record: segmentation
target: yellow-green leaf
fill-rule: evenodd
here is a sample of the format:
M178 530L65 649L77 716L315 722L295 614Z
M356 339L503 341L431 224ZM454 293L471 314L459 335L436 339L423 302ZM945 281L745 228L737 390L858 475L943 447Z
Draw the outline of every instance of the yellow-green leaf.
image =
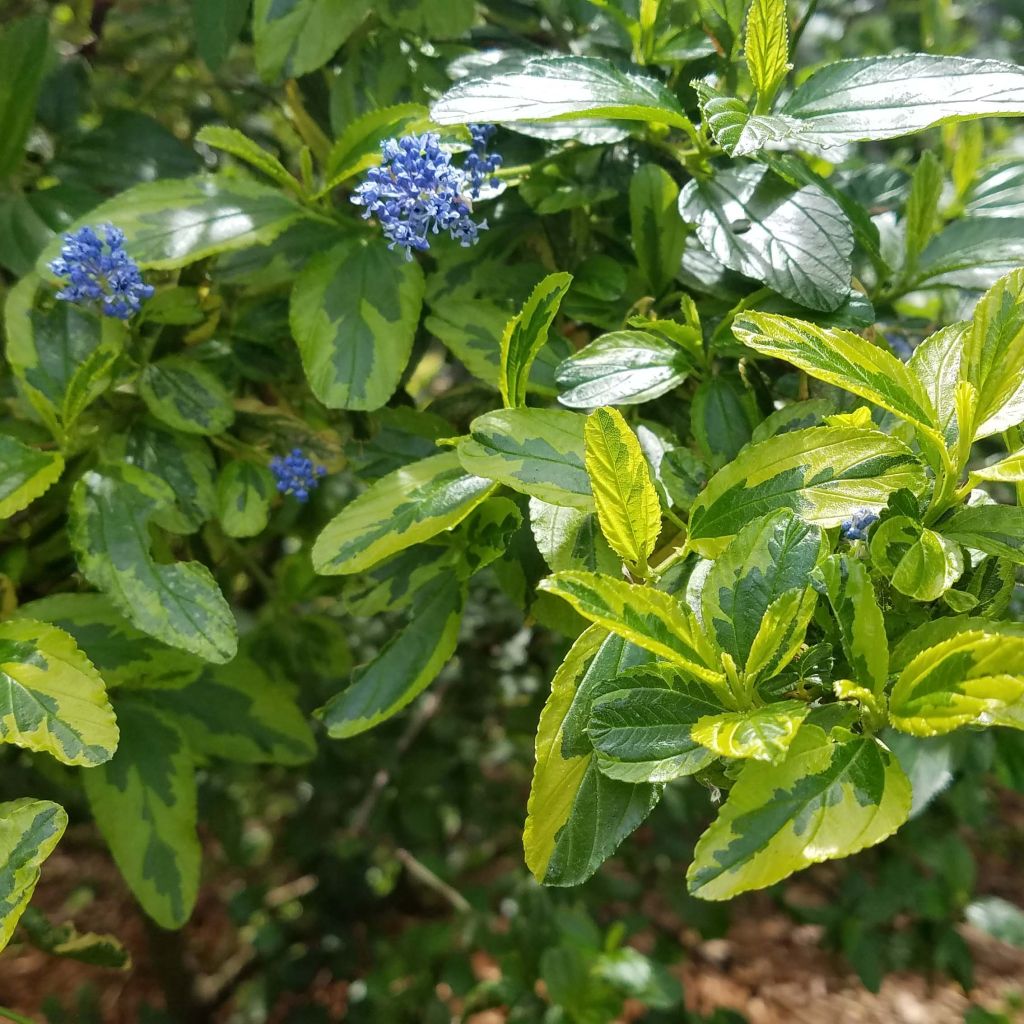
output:
M603 534L614 551L634 566L645 569L661 529L661 506L651 478L650 470L637 438L620 413L613 408L603 408L594 411L587 419L584 432L585 444L585 465L590 479L599 523Z
M788 25L786 0L753 0L748 17L745 45L745 57L750 76L758 95L757 113L762 113L768 109L790 66L788 62Z
M796 700L789 700L744 711L720 713L701 717L691 729L692 738L715 753L726 757L777 762L784 758L799 729L810 710L810 705Z
M44 451L30 447L6 435L0 435L0 519L5 519L20 511L45 492L60 476L64 467L64 460L58 452Z

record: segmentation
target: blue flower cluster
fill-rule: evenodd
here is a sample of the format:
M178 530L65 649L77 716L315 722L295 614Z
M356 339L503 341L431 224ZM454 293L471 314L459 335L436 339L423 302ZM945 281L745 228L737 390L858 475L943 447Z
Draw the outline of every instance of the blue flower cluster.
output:
M850 518L841 523L841 536L848 541L867 540L867 529L880 518L872 511L866 509L857 512Z
M485 179L489 179L489 183L492 188L497 188L500 184L498 179L494 176L502 163L502 157L496 153L487 153L488 143L496 131L495 125L474 125L468 125L472 140L472 149L467 155L463 163L463 169L469 177L469 192L473 199L479 198L481 189L485 184Z
M319 485L319 478L325 475L327 471L323 465L315 465L311 459L304 455L301 449L295 448L286 457L276 456L270 461L270 469L274 476L278 492L286 495L291 494L300 502L308 501L310 492Z
M357 187L351 201L364 207L364 220L376 215L392 248L404 248L410 261L414 252L429 249L429 235L446 231L464 247L475 244L479 231L487 228L486 220L477 224L472 218L472 199L478 197L486 175L494 175L502 159L496 154L486 154L486 146L493 129L472 125L473 149L467 158L466 169L454 167L450 153L442 149L436 132L387 140L381 144L383 164L368 171L365 181Z
M124 233L108 223L95 230L87 226L65 235L60 256L49 263L49 269L66 283L57 294L58 299L78 304L98 302L104 315L124 320L139 312L142 302L153 294L154 288L144 282L137 265L124 249ZM104 239L100 238L98 231L103 231Z

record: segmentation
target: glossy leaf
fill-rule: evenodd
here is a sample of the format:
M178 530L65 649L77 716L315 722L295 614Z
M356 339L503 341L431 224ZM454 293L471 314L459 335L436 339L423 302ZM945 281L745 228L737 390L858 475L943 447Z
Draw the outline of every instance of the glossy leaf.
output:
M629 208L632 245L639 266L654 294L659 296L674 279L679 269L687 230L679 215L678 206L679 187L666 170L655 164L645 164L638 168L631 178L629 190Z
M688 130L691 126L674 95L656 80L620 70L607 61L598 58L559 55L532 58L520 67L507 72L498 67L493 74L469 78L455 84L431 108L431 118L439 124L500 123L598 118L606 120L630 120L663 124Z
M961 370L962 377L973 385L977 393L973 437L985 437L1016 425L1024 419L1024 270L1017 270L995 283L977 304L970 327L964 336Z
M525 405L527 383L533 362L548 340L548 335L561 302L572 283L572 275L565 273L555 273L547 276L535 287L519 313L511 319L505 328L501 339L499 388L506 408L516 408Z
M455 650L465 596L461 582L449 575L443 575L424 587L415 600L409 623L388 642L373 661L355 670L350 686L331 699L317 713L332 738L344 738L364 732L395 714L407 705L433 681Z
M905 267L912 267L940 224L939 209L943 185L943 172L941 164L933 152L925 151L921 155L913 175L905 215Z
M690 734L700 717L721 712L721 705L713 690L702 684L683 679L674 687L666 687L665 674L640 666L615 680L622 687L594 703L587 732L598 754L597 767L608 777L627 782L665 782L703 770L714 761L714 757Z
M883 140L912 134L942 123L978 117L1024 114L1024 74L1018 66L1000 61L920 54L882 56L832 62L819 69L797 88L783 106L781 111L802 121L805 141L825 147L861 140Z
M782 144L798 138L801 130L801 124L794 119L782 116L751 113L747 103L735 97L722 95L707 82L699 81L692 84L698 96L703 119L715 140L729 156L748 156L760 151L770 143Z
M694 394L691 406L691 427L693 435L705 460L712 469L717 469L734 458L751 439L754 425L758 417L754 397L737 372L724 372L704 377Z
M898 440L874 430L851 427L817 427L779 435L749 447L712 478L691 509L689 543L699 554L713 558L749 520L785 507L809 523L824 527L839 526L845 519L862 510L881 512L891 493L904 488L918 494L924 490L925 480L922 466L910 450Z
M200 176L191 178L156 181L139 185L103 203L69 228L71 232L83 226L111 222L125 232L127 252L143 267L165 270L178 268L216 254L268 243L304 216L302 208L275 188L241 179L215 176ZM44 252L37 263L38 273L48 277L47 263L59 253L60 242L55 240Z
M671 595L647 587L592 573L564 570L540 582L540 589L564 599L586 618L708 682L719 682L723 676L713 666L717 660L692 611Z
M724 900L751 889L766 887L811 864L850 855L880 842L897 830L907 818L911 802L911 787L894 756L872 736L855 736L836 729L829 737L821 728L809 724L800 729L784 761L775 764L751 761L742 771L713 825L699 839L687 877L690 892L703 899Z
M424 283L419 264L389 250L381 240L350 240L310 260L296 282L291 294L290 325L301 354L305 374L316 397L330 408L373 410L385 404L397 387L409 358L420 314Z
M706 631L741 669L746 666L754 644L772 604L784 594L795 591L801 593L807 588L810 575L821 556L823 545L822 530L805 523L786 510L780 510L745 526L715 562L704 583L701 595L702 620ZM797 619L790 619L789 623L780 623L788 634ZM803 631L796 629L798 644Z
M209 124L203 126L196 134L196 141L231 155L259 171L285 189L295 189L298 183L282 164L278 158L240 131L226 126Z
M1001 277L1018 267L1024 259L1024 218L966 218L954 220L933 238L922 253L912 280L915 286L953 286L977 290L990 287Z
M70 636L52 625L27 619L0 622L0 742L8 742L30 750L47 752L64 764L90 766L109 760L117 747L118 730L102 678Z
M396 138L407 134L410 127L418 122L426 120L428 112L426 107L415 103L407 103L381 108L367 113L348 124L331 148L327 160L325 175L329 181L324 192L336 187L345 180L381 163L381 143L390 138Z
M766 313L743 313L735 322L733 332L739 340L762 354L785 360L816 377L868 400L933 434L937 431L937 414L921 381L906 365L883 349L850 332L834 328L823 328L808 322ZM942 444L937 436L934 443Z
M967 629L934 643L911 660L901 672L893 688L890 700L890 718L895 728L919 736L940 735L966 725L1004 725L1024 729L1024 637L1009 631L1001 632L998 626L986 624L985 629Z
M556 373L556 380L563 391L559 397L560 403L574 409L592 409L602 405L632 405L650 401L673 389L685 380L692 368L691 360L684 350L649 332L628 330L611 332L601 336L560 364Z
M809 704L796 700L788 700L744 711L715 713L701 717L692 728L693 739L717 755L733 758L778 762L784 758L810 710Z
M0 951L8 944L19 920L27 907L39 880L41 865L53 851L64 832L68 821L66 812L58 805L49 801L24 798L0 804Z
M609 779L597 769L585 730L579 744L567 746L567 732L578 695L617 678L632 661L633 648L618 637L609 637L598 627L591 627L577 640L553 679L550 696L541 715L536 742L536 760L524 834L525 861L536 879L550 885L574 885L586 880L650 812L660 796L660 787L645 783L633 785ZM586 721L586 716L578 713L577 718Z
M128 465L88 471L77 482L71 496L69 534L81 571L90 582L106 593L125 616L144 632L210 661L223 662L233 658L238 644L234 618L208 567L197 562L158 564L151 555L148 525L156 512L173 504L174 496L169 486L152 475Z
M402 467L377 481L345 507L322 531L314 544L312 554L315 571L327 575L349 574L361 571L414 544L420 543L456 526L486 498L494 487L490 480L468 474L460 465L459 457L453 452L445 452Z
M593 495L584 462L584 416L572 412L530 408L496 411L476 418L470 425L470 437L458 444L458 457L465 471L497 482L550 503L589 511L594 509Z
M60 477L64 468L64 459L57 451L45 451L30 447L11 437L0 435L0 519L6 519L25 508L49 489Z
M930 336L916 348L907 365L921 382L936 414L936 424L947 445L955 445L959 432L959 426L956 416L955 394L959 378L966 324L955 324L941 329Z
M531 497L529 505L531 530L538 549L551 571L573 569L614 574L621 569L621 562L609 546L598 525L596 514L568 507L553 505Z
M81 775L91 812L127 884L147 914L163 928L179 928L189 919L198 890L201 851L196 831L196 782L192 760L182 734L168 718L137 700L119 701L116 708L123 736L114 759Z
M823 592L831 606L837 623L844 653L854 680L877 695L882 693L888 680L889 666L889 650L884 618L870 577L863 561L838 554L826 558L818 568Z
M170 356L146 367L139 380L139 393L152 415L172 428L188 433L207 435L220 434L234 422L234 410L230 394L215 374L202 364L185 356Z
M938 531L947 539L984 552L1006 558L1018 564L1024 564L1024 507L990 504L979 504L960 509L936 526Z
M273 80L281 77L296 78L314 71L328 61L360 23L372 6L371 0L348 0L341 6L331 0L293 0L287 3L280 3L273 0L255 0L252 20L256 66L264 80Z
M585 428L585 464L591 483L598 520L603 534L613 550L629 563L643 568L654 548L661 530L661 506L651 478L650 471L636 436L616 409L600 408L587 417Z
M720 172L710 179L690 181L680 193L679 201L682 220L696 225L697 237L706 250L723 265L767 285L784 296L810 308L827 311L837 308L849 296L852 266L853 233L839 205L815 184L796 189L765 167L752 164Z
M274 483L272 475L266 467L236 459L226 464L220 472L217 483L217 516L225 533L230 537L241 538L256 536L266 528L269 519L270 503L274 493Z
M892 584L897 590L919 601L933 601L945 594L963 574L965 566L963 552L955 542L929 529L922 529L917 537L902 556L892 575Z

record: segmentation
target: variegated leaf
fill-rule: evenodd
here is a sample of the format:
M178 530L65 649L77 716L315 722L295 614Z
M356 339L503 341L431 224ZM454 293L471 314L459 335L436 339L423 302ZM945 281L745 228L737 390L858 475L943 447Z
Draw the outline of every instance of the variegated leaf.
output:
M703 716L693 725L692 738L717 755L734 758L777 762L784 758L810 709L809 704L796 700L788 700L748 710L717 713Z
M11 437L0 434L0 520L5 519L22 510L48 490L59 479L64 467L64 460L59 452L42 450L30 447Z

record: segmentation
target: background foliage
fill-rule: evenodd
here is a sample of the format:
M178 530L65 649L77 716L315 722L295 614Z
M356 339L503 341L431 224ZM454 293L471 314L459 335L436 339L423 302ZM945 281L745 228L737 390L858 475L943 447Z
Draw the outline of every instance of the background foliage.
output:
M598 715L579 736L595 801L641 831L595 872L631 828L595 830L593 846L559 853L536 788L526 858L535 875L579 888L541 888L529 876L521 847L538 722L557 668L586 623L543 577L580 568L644 580L673 523L687 517L696 553L714 558L740 528L699 531L700 489L748 446L832 420L850 448L872 421L934 464L955 440L949 393L921 394L899 362L936 330L969 318L984 291L1024 262L1018 121L996 119L940 124L928 110L894 127L816 116L808 74L842 59L916 52L1021 61L1022 18L1014 3L789 4L787 42L774 3L676 2L309 0L52 4L7 0L0 43L0 252L6 316L0 482L3 685L0 830L3 964L30 949L158 977L165 988L144 1019L331 1020L339 1007L303 999L326 976L341 982L347 1020L444 1021L498 1006L516 1021L680 1020L680 929L713 939L752 904L709 904L686 893L683 876L739 761L668 786ZM964 919L1021 943L1022 917L974 865L979 847L1014 857L1021 838L1000 820L1024 782L1024 749L1016 731L972 730L916 742L931 726L882 733L913 783L912 819L891 842L814 873L807 888L776 886L770 896L798 921L816 923L870 988L899 967L946 972L970 986L972 958L957 926ZM871 536L871 564L885 568L890 634L965 613L1019 621L1020 524L937 526L913 502L891 504ZM501 183L473 211L489 225L471 250L438 235L414 262L390 252L349 199L387 139L431 126L464 160L466 124L500 122ZM67 228L113 221L157 292L130 326L56 300L47 266ZM129 967L117 938L61 931L69 917L88 932L89 877L59 906L22 910L68 819L68 856L106 847L152 924L145 962ZM990 467L1021 442L1015 416L982 430L1006 405L1007 352L979 369L974 468L1008 510L1018 498L1019 466ZM214 982L195 984L178 935L200 892L226 909L242 954ZM822 368L772 315L858 332L874 343ZM270 460L298 447L329 470L306 503L275 495ZM834 656L820 643L805 651L782 682L815 693ZM45 993L48 1019L89 1019L89 991ZM557 105L567 120L534 123L522 97ZM960 545L989 550L987 568L955 566ZM553 73L587 85L586 103L550 86ZM894 726L928 715L908 698L892 710ZM1011 624L999 649L1024 676ZM870 508L918 480L905 472ZM1024 114L1012 99L975 113Z

